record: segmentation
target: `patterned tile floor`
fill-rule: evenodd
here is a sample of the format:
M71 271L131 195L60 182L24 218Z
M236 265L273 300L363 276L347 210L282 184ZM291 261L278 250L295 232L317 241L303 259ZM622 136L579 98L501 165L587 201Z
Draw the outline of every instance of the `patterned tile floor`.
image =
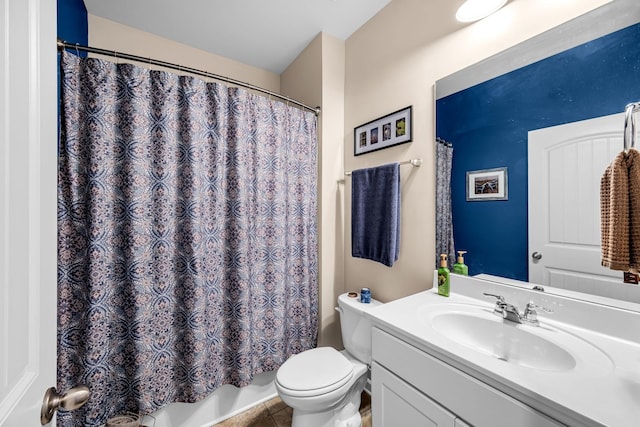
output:
M277 397L266 402L260 404L244 412L215 425L214 427L290 427L293 409L289 407ZM371 418L371 405L370 396L363 391L360 411L362 418L362 427L371 427L372 423Z

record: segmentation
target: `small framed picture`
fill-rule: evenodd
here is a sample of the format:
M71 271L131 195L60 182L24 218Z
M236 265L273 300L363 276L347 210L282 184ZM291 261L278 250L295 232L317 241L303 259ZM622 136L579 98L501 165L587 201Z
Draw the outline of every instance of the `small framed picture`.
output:
M354 130L354 154L355 156L412 141L412 106L410 106L357 127Z
M472 171L466 172L466 201L508 200L508 182L507 167Z

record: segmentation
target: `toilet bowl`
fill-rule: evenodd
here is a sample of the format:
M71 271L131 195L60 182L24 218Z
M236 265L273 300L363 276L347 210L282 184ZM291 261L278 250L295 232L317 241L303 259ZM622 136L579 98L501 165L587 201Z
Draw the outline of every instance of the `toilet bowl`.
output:
M320 347L302 352L289 358L276 373L275 386L283 402L293 408L292 427L358 427L362 424L359 410L361 395L368 380L371 349L371 322L363 313L381 304L373 299L369 304L360 303L358 298L350 297L348 293L339 296L338 301L343 339L345 350L339 352L331 347Z

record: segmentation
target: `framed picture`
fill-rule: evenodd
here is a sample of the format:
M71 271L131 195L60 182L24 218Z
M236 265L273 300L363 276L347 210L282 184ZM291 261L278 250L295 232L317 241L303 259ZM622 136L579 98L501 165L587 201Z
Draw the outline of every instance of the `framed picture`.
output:
M354 130L354 155L357 156L365 153L390 147L396 145L412 141L412 106L410 106L357 127Z
M508 182L507 167L472 171L466 172L466 201L472 201L501 200L508 200Z

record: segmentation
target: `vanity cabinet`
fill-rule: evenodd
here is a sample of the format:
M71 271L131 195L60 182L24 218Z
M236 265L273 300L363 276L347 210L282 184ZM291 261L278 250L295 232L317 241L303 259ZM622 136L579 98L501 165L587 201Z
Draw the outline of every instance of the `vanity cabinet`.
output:
M477 426L506 427L521 426L556 427L564 425L558 422L500 391L459 370L405 341L375 326L372 332L372 411L373 427L418 426L445 426L460 427Z
M452 413L374 361L372 365L372 375L374 379L372 393L376 401L373 407L378 409L373 417L373 426L422 426L455 427L457 417Z

